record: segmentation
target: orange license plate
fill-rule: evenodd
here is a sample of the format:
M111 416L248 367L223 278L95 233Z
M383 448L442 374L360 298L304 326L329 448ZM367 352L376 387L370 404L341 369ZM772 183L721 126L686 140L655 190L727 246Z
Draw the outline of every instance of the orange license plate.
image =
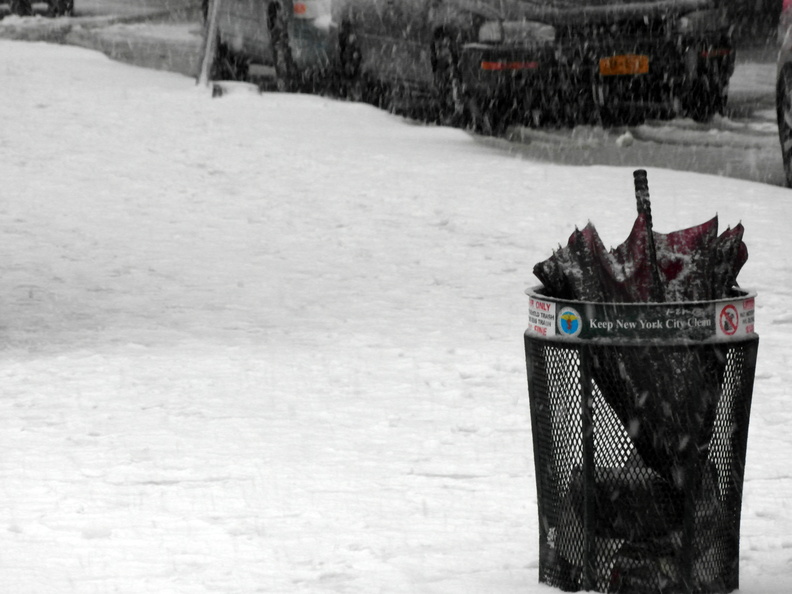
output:
M618 55L600 59L599 66L600 74L604 76L645 74L649 72L649 57L645 55L640 55L628 54L626 55Z

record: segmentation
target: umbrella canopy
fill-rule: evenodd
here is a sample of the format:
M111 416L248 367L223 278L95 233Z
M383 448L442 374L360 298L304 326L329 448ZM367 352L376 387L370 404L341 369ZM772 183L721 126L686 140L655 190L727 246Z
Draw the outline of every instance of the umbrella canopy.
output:
M729 297L737 283L737 275L747 259L747 249L743 241L744 227L740 224L718 235L718 216L696 226L665 234L652 231L647 214L642 213L637 216L628 238L615 249L606 250L593 224L589 223L582 230L576 229L570 237L566 246L558 248L550 258L534 266L534 273L552 296L562 299L602 302L676 302L709 300ZM656 262L650 255L649 241L650 233L656 247ZM660 288L656 287L655 272L659 276Z

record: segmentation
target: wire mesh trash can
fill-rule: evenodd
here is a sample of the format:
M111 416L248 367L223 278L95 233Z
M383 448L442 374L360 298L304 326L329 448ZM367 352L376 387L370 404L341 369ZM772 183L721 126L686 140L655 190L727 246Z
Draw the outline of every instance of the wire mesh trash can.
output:
M738 588L740 514L749 418L758 342L754 329L754 293L735 289L729 299L687 303L592 303L554 299L538 288L529 291L529 328L524 332L539 511L539 581L563 590L658 594L728 592Z

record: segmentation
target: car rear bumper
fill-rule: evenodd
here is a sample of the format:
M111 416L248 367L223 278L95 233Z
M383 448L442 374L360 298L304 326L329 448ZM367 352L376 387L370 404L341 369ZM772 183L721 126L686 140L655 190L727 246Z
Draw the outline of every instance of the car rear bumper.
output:
M460 62L463 78L469 90L477 95L495 99L501 98L521 102L527 107L538 107L560 103L584 93L590 95L593 102L601 104L639 103L652 104L666 103L690 90L697 80L704 78L724 88L734 70L735 55L728 36L720 35L711 38L677 39L662 42L647 40L624 40L618 44L583 43L574 41L534 48L509 48L476 43L463 46Z

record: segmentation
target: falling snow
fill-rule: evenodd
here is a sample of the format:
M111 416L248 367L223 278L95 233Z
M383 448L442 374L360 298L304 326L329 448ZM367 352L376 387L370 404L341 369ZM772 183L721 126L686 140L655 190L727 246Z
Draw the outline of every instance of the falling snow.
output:
M520 159L452 128L414 125L369 106L311 96L234 93L217 100L187 77L120 65L91 50L0 40L2 197L0 204L0 386L0 571L4 591L19 593L183 592L521 594L554 591L539 584L536 497L522 336L529 313L524 289L533 284L532 267L575 228L593 220L605 242L615 244L628 233L635 214L631 168L561 166ZM717 177L649 168L655 229L664 233L719 215L722 221L742 221L750 256L740 282L758 291L756 328L761 338L744 488L740 591L749 594L781 594L792 576L791 432L789 331L792 278L788 249L792 202L786 189Z

